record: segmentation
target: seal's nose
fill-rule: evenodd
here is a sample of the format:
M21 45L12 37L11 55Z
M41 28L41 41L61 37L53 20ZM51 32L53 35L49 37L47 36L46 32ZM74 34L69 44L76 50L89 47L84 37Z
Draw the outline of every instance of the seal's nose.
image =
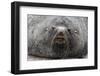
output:
M63 32L58 32L60 33L57 35L62 36L64 35Z
M59 32L57 36L57 39L63 39L64 37L64 33L63 32Z

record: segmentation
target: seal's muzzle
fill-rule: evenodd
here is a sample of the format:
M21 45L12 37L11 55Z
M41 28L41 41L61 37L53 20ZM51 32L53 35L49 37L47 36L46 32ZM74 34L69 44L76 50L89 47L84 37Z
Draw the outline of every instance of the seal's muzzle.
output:
M63 56L65 51L67 47L67 41L66 41L64 32L61 32L57 33L53 41L52 48L53 52L55 53L57 57L62 57Z

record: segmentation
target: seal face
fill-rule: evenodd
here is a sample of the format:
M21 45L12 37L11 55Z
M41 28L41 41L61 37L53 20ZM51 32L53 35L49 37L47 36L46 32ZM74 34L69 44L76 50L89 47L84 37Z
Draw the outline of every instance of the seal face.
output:
M36 24L37 25L32 28L30 28L29 32L28 41L29 39L28 44L29 52L31 55L38 56L46 58L60 58L58 59L67 58L76 58L83 57L87 55L87 23L84 21L87 21L87 18L79 17L80 18L76 17L72 17L56 16L45 16L45 20L41 19L40 23Z

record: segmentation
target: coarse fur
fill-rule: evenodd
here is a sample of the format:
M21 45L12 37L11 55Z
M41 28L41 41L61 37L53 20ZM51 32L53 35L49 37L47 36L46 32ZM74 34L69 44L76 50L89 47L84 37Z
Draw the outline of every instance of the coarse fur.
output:
M88 23L87 22L88 18L86 17L77 17L65 16L67 17L63 16L50 16L34 15L30 15L29 13L28 18L28 54L31 55L42 57L51 58L59 58L57 59L64 58L83 58L87 56L87 50L88 52L87 48L88 46L87 47L88 42L87 44L88 36L88 29L87 25Z

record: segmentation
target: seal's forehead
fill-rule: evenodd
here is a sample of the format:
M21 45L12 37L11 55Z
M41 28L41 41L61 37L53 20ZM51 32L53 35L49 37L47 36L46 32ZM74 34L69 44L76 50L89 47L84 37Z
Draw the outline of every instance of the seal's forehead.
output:
M52 26L67 26L71 24L72 22L69 20L63 17L53 17L51 18L47 17L50 18L46 20L46 24ZM47 22L47 20L48 20L48 21Z

